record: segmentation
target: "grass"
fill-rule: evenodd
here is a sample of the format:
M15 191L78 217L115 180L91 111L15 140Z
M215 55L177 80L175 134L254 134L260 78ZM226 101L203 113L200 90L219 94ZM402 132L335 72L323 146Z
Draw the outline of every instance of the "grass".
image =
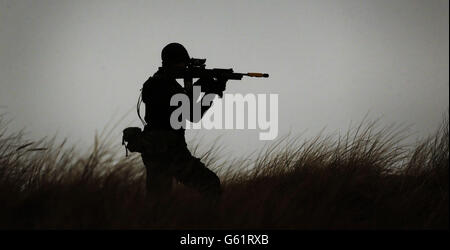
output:
M413 146L401 146L404 131L395 127L378 128L377 122L363 122L343 136L319 136L307 141L286 136L259 153L254 161L235 159L224 160L216 158L221 147L213 147L207 152L201 154L195 148L191 150L221 177L224 194L216 205L207 202L193 190L177 184L171 194L158 201L150 201L145 198L145 180L144 169L139 154L133 154L127 158L103 135L96 138L94 145L83 154L64 143L57 144L55 139L47 139L31 144L24 139L23 133L9 134L7 128L9 124L0 118L0 216L0 228L5 229L448 229L449 188L448 184L449 154L449 125L447 117L436 134Z

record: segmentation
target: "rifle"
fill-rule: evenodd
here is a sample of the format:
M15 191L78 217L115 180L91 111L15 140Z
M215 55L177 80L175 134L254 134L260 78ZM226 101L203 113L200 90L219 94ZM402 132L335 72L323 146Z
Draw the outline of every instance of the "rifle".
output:
M191 58L186 68L187 69L175 71L170 71L170 75L178 79L200 78L207 77L226 80L242 80L243 76L262 78L266 78L270 75L266 73L238 73L234 72L232 68L226 69L220 68L206 69L205 66L206 59Z
M268 78L270 74L264 73L257 73L253 72L245 73L238 73L234 72L232 68L226 69L220 68L206 69L206 59L190 58L186 69L182 70L177 70L158 68L173 77L177 79L184 79L186 84L190 84L190 87L192 87L192 78L201 78L205 77L226 80L242 80L243 76L262 78ZM144 125L146 125L145 121L141 117L140 112L140 108L142 101L142 92L138 99L137 108L137 112L140 119ZM222 98L222 93L218 95Z

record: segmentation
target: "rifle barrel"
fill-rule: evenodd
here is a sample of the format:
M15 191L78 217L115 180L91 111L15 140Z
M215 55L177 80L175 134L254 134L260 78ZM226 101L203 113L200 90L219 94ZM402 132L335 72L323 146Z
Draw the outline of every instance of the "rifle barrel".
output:
M269 74L265 73L260 73L250 72L243 75L245 75L251 77L261 77L268 78L269 76Z
M239 73L233 72L233 69L228 69L216 68L212 69L196 68L186 70L182 71L169 71L170 75L178 79L184 78L188 76L195 78L206 77L204 76L215 77L221 77L225 79L234 80L241 80L243 76L255 77L260 78L268 78L270 74L264 73L258 73L254 72L244 73Z

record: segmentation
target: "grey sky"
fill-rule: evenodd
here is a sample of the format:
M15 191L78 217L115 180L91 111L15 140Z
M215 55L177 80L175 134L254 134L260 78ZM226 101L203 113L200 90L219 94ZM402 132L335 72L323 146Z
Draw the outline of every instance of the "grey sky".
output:
M46 1L0 0L0 112L8 112L17 128L25 127L35 137L58 133L84 145L92 143L95 130L102 130L111 118L118 118L133 108L117 132L127 124L140 125L134 107L142 84L160 65L160 52L164 45L174 41L183 43L193 57L207 58L207 67L233 68L237 71L257 71L270 73L270 79L249 79L228 82L227 91L231 93L279 93L279 134L307 132L305 136L314 136L325 126L332 132L346 130L351 121L359 122L368 111L372 118L382 117L382 124L398 123L413 124L412 130L423 136L434 130L448 107L449 95L449 39L449 8L447 0L393 0L249 1L118 1L64 0ZM221 131L188 131L186 137L203 136L207 142L221 134L224 145L231 153L248 152L262 144L258 140L258 131Z

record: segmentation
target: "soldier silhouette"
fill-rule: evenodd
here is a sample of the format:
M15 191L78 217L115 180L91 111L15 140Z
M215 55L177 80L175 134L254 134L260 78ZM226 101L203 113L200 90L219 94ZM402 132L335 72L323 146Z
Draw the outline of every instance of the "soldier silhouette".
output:
M198 158L193 157L187 147L184 128L175 129L171 126L170 119L172 113L179 106L170 106L170 99L176 94L185 94L189 97L192 115L193 102L197 101L199 96L195 96L192 87L197 85L202 87L202 91L206 89L206 94L216 94L221 96L226 87L226 79L201 78L192 85L192 79L186 79L183 88L170 73L174 70L186 69L190 59L189 55L184 46L178 43L171 43L164 47L161 54L162 62L162 67L144 83L142 90L142 100L145 105L145 126L141 136L145 144L141 153L142 159L146 169L146 183L147 193L150 197L165 194L171 190L173 178L186 186L191 187L208 197L218 197L221 192L220 181L217 175L206 167ZM201 106L200 118L196 120L191 116L187 119L192 122L198 122L210 106Z

